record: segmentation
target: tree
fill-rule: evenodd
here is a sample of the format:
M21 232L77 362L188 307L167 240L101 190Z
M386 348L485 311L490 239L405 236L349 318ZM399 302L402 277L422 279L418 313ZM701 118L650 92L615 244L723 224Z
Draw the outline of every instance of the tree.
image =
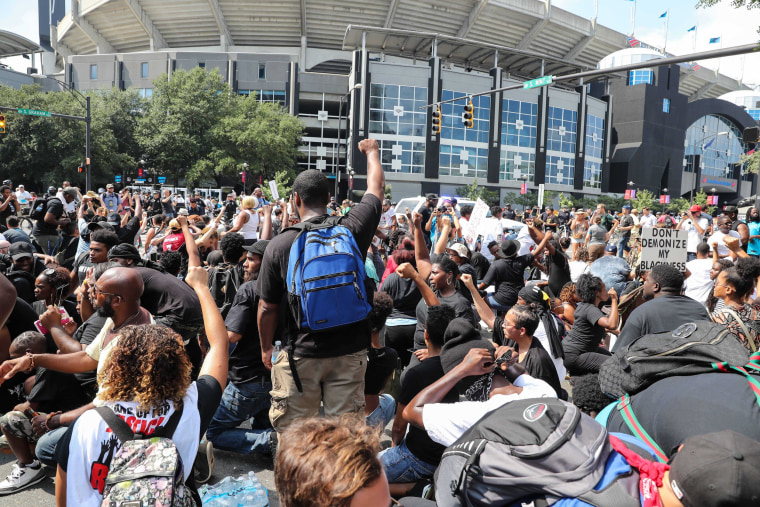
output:
M705 209L707 213L711 215L718 208L715 206L707 206L707 195L702 188L693 196L693 203L701 206L704 211Z
M670 204L666 205L666 211L670 212L681 213L686 211L690 206L690 202L686 198L679 198L672 200Z
M633 207L640 211L645 207L651 209L655 203L654 194L646 189L641 190L637 190L635 198L630 200Z
M625 203L625 199L622 197L614 197L614 196L601 194L597 198L597 203L604 204L607 211L619 211Z
M489 189L484 186L478 185L477 178L474 178L473 183L465 186L457 188L457 195L475 201L478 199L482 200L490 206L497 205L499 204L499 197L498 192Z
M740 158L741 163L745 164L745 171L748 173L756 173L760 172L760 150L755 149L753 153L749 155L742 155Z
M571 208L573 205L573 201L571 196L567 196L563 193L560 193L558 197L559 199L559 204L560 208L565 207Z

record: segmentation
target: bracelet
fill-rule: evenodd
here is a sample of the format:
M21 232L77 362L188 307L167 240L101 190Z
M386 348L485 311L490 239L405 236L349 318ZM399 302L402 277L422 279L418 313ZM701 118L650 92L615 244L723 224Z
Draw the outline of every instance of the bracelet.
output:
M30 360L30 365L26 371L29 372L33 370L34 368L34 357L32 353L31 352L27 352L26 355Z
M61 411L57 411L57 412L52 413L47 416L43 424L43 427L48 431L56 428L50 428L48 425L52 418L52 417L57 416L55 415L59 416L63 413ZM60 427L60 416L59 419L59 423L57 427Z

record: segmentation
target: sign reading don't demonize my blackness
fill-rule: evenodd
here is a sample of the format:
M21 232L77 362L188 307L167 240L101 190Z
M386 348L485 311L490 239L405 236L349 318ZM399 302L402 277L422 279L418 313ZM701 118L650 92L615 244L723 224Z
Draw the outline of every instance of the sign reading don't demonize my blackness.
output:
M660 228L643 228L641 236L641 255L640 266L643 271L651 270L656 264L668 264L672 265L682 272L686 270L685 266L687 259L687 244L688 232L680 230Z

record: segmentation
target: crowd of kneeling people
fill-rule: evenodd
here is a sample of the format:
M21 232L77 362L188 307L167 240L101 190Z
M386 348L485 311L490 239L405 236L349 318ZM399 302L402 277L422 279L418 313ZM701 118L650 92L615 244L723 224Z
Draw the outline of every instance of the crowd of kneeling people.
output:
M643 274L629 268L621 285L615 249L571 277L571 263L584 258L582 245L571 260L564 252L569 246L529 219L524 233L532 245L516 240L472 244L461 238L471 208L456 216L452 204L430 196L420 213L398 213L370 192L344 216L371 216L367 224L376 238L366 252L365 269L375 291L366 323L372 334L362 361L364 397L347 410L329 412L327 417L282 417L286 404L300 393L280 395L263 342L258 276L273 239L306 212L307 190L275 216L267 200L246 201L229 230L222 233L219 217L197 227L180 215L151 236L181 245L162 260L151 262L134 247L139 235L122 242L117 231L96 220L89 229L87 253L67 268L35 250L32 242L14 242L0 260L8 265L0 280L0 412L1 446L18 459L0 487L0 495L20 491L46 479L45 466L55 469L57 505L99 506L108 492L109 467L124 443L101 413L106 406L137 434L156 437L164 427L177 426L171 437L183 464L176 477L198 503L197 484L211 479L214 449L272 455L281 506L389 505L394 497L403 505L509 505L536 500L536 504L680 506L760 505L760 383L752 377L760 368L757 291L760 261L744 253L739 240L725 239L729 254L720 260L701 245L686 274L692 278L702 269L712 282L702 302L684 294L684 273L664 263ZM697 340L702 343L725 341L731 355L703 368L666 367L636 389L620 390L611 365L650 353L667 340ZM566 442L576 442L584 432L598 435L594 449L556 444L536 459L526 449L542 445L556 432L569 430L557 421L572 419ZM500 468L485 457L496 444L522 449L510 454L511 465ZM590 467L584 478L568 479L576 461ZM372 171L376 171L376 146L364 145ZM320 178L309 172L293 189ZM320 205L327 215L336 215L327 198ZM505 494L504 483L514 484L520 493ZM598 496L614 487L620 496ZM545 274L528 277L534 266ZM265 339L285 339L279 331ZM513 424L497 432L499 421ZM522 465L533 473L517 474Z

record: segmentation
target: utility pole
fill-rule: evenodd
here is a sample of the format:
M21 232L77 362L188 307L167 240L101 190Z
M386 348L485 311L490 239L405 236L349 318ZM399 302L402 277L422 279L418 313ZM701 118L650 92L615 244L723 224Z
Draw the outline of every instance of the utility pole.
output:
M85 186L88 191L92 189L91 168L91 103L90 96L86 96L86 115L85 119L86 129L86 182Z

